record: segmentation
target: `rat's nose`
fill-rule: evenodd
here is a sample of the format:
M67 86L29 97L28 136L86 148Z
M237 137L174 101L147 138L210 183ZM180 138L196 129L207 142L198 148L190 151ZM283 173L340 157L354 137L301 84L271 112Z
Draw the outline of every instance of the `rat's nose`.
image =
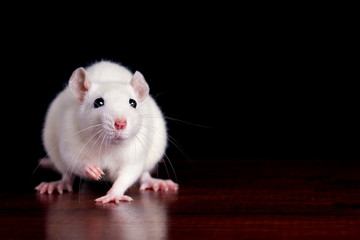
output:
M125 128L127 124L127 120L125 119L116 119L114 125L117 130L120 130Z

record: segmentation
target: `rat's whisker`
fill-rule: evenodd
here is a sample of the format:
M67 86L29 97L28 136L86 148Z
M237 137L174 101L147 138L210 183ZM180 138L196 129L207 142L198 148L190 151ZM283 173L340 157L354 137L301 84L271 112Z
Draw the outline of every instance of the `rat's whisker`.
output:
M77 163L82 153L91 140L96 136L102 131L104 130L101 129L89 137L88 138L85 142L82 148L81 148L73 162L70 173L72 174L75 166ZM69 165L67 172L67 174L69 169L70 167Z
M41 163L43 160L50 159L49 153L50 154L56 151L59 147L59 143L58 143L48 151L48 152L43 158L39 159L39 161L37 165L32 173L33 176L37 170L38 170L41 165ZM64 137L64 142L68 141L68 140L77 135L88 130L91 130L100 126L102 126L102 124L95 124L80 130L66 137Z
M185 151L178 141L173 137L169 134L167 133L166 135L168 139L168 142L172 144L186 159L192 166L192 167L196 168L196 167L192 162L189 157L186 153ZM155 132L155 133L163 136L166 134L164 134L160 131L154 127L143 124L142 127L143 127L150 130Z
M213 127L202 125L201 125L193 123L179 119L166 116L164 116L165 119L174 121L175 122L181 123L197 127L206 128L211 128Z
M152 146L157 151L160 153L161 153L159 149L154 145L151 145L151 144L147 138L146 140L146 135L140 131L138 131L138 135L136 135L136 138L141 142L143 141L140 141L140 137L142 137L142 140L146 142L147 146L148 147ZM170 159L166 153L167 152L163 153L164 156L168 161L171 167L174 174L175 179L177 182L177 176L174 168L170 160ZM169 178L170 178L170 174L169 172L164 158L162 158L162 160L164 164L165 168ZM144 144L143 147L145 147Z
M99 150L98 158L101 159L102 153L101 155L102 148L104 145L104 141L106 137L106 131L104 131L106 130L102 131L100 135L102 138L100 145ZM104 156L106 152L107 151L104 151ZM106 145L105 148L106 150Z

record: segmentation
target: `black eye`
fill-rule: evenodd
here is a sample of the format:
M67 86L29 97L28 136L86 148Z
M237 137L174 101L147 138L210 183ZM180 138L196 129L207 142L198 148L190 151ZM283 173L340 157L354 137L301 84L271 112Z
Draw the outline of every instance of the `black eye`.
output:
M129 99L129 104L134 108L136 108L137 104L137 102L133 99Z
M94 102L94 108L96 108L100 107L104 105L104 99L102 98L97 98Z

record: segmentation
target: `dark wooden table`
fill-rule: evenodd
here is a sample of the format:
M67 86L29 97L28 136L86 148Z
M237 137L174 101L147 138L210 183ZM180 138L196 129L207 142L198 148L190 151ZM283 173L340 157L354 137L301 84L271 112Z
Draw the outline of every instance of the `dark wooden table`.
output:
M29 182L22 187L7 188L0 193L0 239L161 239L327 239L360 239L360 164L357 160L304 159L220 160L194 160L192 165L185 161L174 161L177 180L180 184L180 189L177 193L139 192L136 186L130 189L127 194L134 198L134 202L117 204L96 204L93 199L104 194L109 187L107 183L94 183L77 180L75 192L52 195L39 195L30 188L39 181L58 177L45 170L39 170L34 174L29 175ZM162 166L159 176L168 175ZM168 168L170 177L174 178L173 172Z

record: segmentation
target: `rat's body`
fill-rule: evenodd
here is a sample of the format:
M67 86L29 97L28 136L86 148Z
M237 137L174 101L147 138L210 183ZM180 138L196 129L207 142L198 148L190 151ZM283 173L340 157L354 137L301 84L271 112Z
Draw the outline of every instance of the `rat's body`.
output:
M51 193L56 189L60 194L64 190L71 191L75 175L82 177L89 177L98 181L104 174L106 179L114 182L107 195L96 200L104 203L113 201L117 203L121 200L128 201L133 200L124 194L129 187L139 179L141 184L140 190L151 189L156 190L177 190L178 185L170 180L155 179L150 176L150 172L164 155L167 144L167 137L166 124L160 108L149 94L149 88L143 76L138 72L132 73L121 65L107 61L102 61L92 65L85 69L81 68L76 69L69 80L69 84L54 100L49 107L46 117L43 132L43 143L49 157L57 169L62 175L62 179L56 182L42 183L35 188L41 193Z

